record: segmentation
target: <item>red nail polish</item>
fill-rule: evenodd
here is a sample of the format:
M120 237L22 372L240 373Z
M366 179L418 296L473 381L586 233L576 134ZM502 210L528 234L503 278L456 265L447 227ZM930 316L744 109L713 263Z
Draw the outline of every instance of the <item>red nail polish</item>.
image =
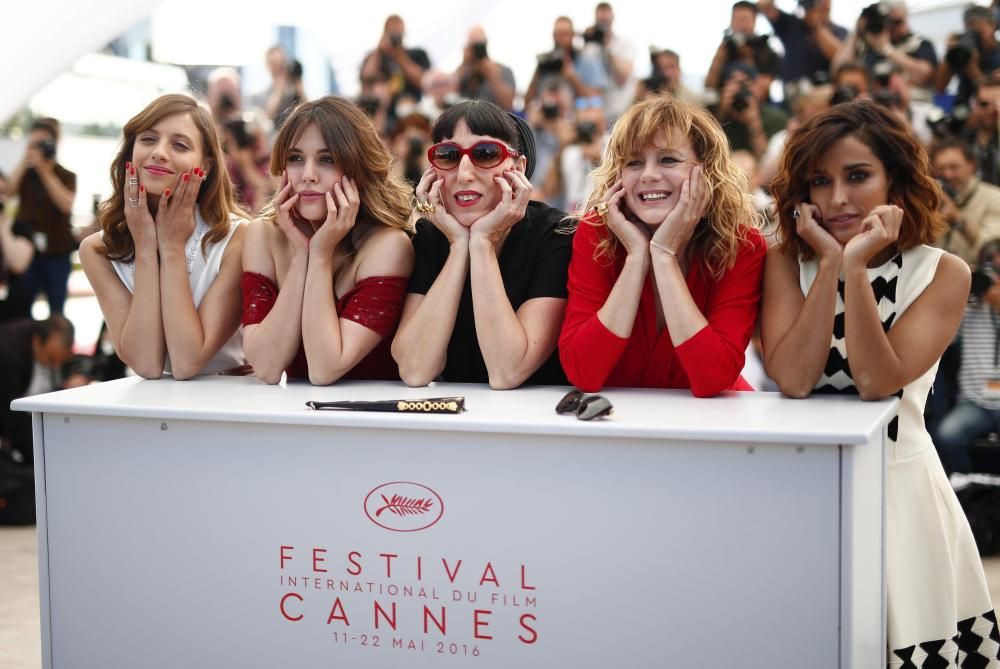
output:
M171 189L168 188L164 190L163 197L169 197L171 192Z
M126 171L131 171L131 164L130 162L126 162L125 165Z
M144 192L144 185L142 185L140 184L139 188L139 192L142 193Z
M184 173L186 174L183 174L182 179L184 182L188 182L190 178L190 176L188 173Z

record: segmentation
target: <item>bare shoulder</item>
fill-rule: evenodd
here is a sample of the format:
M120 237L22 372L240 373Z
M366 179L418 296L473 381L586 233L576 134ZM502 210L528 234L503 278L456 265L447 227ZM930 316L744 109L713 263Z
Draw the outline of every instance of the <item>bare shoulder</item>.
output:
M108 262L106 255L106 249L100 232L95 232L85 238L80 244L79 251L81 263L86 271L88 267L93 268L97 262Z
M941 282L941 286L953 294L967 295L971 284L971 272L967 263L957 256L950 253L944 252L938 263L933 281L934 285Z
M372 276L408 276L413 269L414 252L410 238L405 231L387 226L381 226L366 237L358 253L356 278L360 280Z

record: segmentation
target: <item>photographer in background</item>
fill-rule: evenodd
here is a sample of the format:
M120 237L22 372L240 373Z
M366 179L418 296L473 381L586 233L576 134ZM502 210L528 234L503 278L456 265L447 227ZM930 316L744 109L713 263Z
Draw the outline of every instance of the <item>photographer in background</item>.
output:
M408 114L396 109L404 100L416 104L421 98L422 75L432 66L426 52L420 48L408 48L404 46L405 26L402 18L397 15L391 15L385 20L383 33L376 49L367 54L362 64L360 74L362 81L380 81L386 84L390 101L386 109L385 129L390 132L397 118Z
M17 221L20 225L30 227L35 253L30 266L22 276L29 306L40 291L44 291L52 314L62 314L67 294L67 283L71 268L70 254L78 245L72 233L70 217L76 188L76 175L56 162L56 149L59 137L59 123L55 119L45 118L34 122L30 130L27 147L23 157L11 175L10 188L19 198Z
M979 86L988 79L993 71L1000 67L1000 47L995 36L997 25L996 20L990 8L970 4L963 13L965 33L949 35L944 59L938 66L936 78L936 88L939 93L943 93L955 75L959 78L956 103L968 104Z
M299 61L289 59L282 45L274 45L267 50L265 58L268 71L271 77L271 85L269 89L255 96L253 101L255 106L261 108L273 123L275 128L279 127L287 114L294 106L306 98L302 78L302 66Z
M593 188L590 175L600 162L606 141L605 129L607 125L605 116L601 107L590 107L583 109L577 108L575 128L572 139L569 144L563 147L560 159L560 172L564 206L567 212L578 212L585 202L588 194Z
M531 180L534 188L532 199L543 201L553 207L565 210L560 171L560 159L563 148L571 143L576 136L575 125L575 105L572 91L566 82L551 81L541 91L538 98L525 109L526 119L532 130L535 139L536 159L534 174Z
M738 62L754 67L757 71L763 87L766 79L766 90L780 73L781 65L779 57L768 45L769 35L756 35L755 30L757 15L757 5L746 0L741 0L732 5L730 25L717 49L705 82L705 88L717 90L721 87L723 73L729 65Z
M433 123L441 113L461 100L457 90L457 82L454 76L450 73L435 69L429 69L425 74L423 80L423 95L415 110L426 117Z
M553 50L537 55L537 65L524 97L525 107L529 106L538 96L540 91L554 82L558 84L564 82L570 86L575 98L599 98L603 100L603 95L607 86L607 73L602 63L594 57L593 51L601 49L598 44L585 42L583 50L578 50L574 43L576 36L572 22L568 17L562 16L556 19L553 28ZM587 44L594 44L589 49Z
M463 62L455 72L454 76L458 83L458 92L461 97L471 99L482 99L492 102L507 111L512 111L515 92L515 79L511 69L490 59L487 49L487 39L484 27L475 26L469 30L467 41L463 54Z
M782 69L782 77L785 85L786 99L794 99L806 82L821 84L828 82L832 59L840 48L847 35L847 29L830 22L831 0L798 0L799 14L789 14L778 9L772 0L758 0L757 8L770 21L776 37L782 42L785 51Z
M422 113L414 113L398 120L388 144L395 159L390 166L390 175L402 178L415 188L423 174L429 167L427 160L427 151L431 144L431 122Z
M14 319L30 317L31 303L26 294L26 289L21 275L29 268L34 255L34 247L31 239L32 235L31 227L19 221L15 222L7 209L7 194L8 184L5 176L0 172L0 323Z
M987 79L981 83L968 109L968 117L963 126L961 118L957 114L959 107L955 107L946 119L951 122L950 128L969 143L975 156L977 175L982 181L1000 187L1000 120L1000 81Z
M769 139L784 128L787 122L787 115L778 109L763 103L766 93L763 86L767 81L758 79L756 70L749 66L738 63L730 66L724 75L719 104L713 110L729 140L731 151L748 150L758 160L763 157L767 149Z
M904 0L888 0L880 3L876 2L864 8L856 24L855 30L849 34L832 61L833 70L847 62L860 62L873 72L878 62L886 60L902 72L911 89L917 89L917 97L930 101L934 75L938 65L937 55L930 41L911 32L907 22L907 9Z
M958 139L945 139L932 146L930 155L933 168L941 183L944 194L942 202L942 213L950 229L936 241L935 245L957 255L974 267L978 260L983 240L1000 238L1000 188L981 182L975 175L976 169L975 156L968 144Z
M610 3L600 2L595 9L595 24L590 30L595 37L601 37L599 41L602 46L608 75L604 111L609 124L614 122L631 104L635 96L637 82L634 76L635 47L632 42L613 30L614 13Z
M961 351L958 378L957 402L943 417L932 436L946 473L968 473L972 471L971 448L974 439L1000 430L1000 332L1000 285L998 279L1000 268L1000 239L991 239L984 244L972 280L971 294L959 333Z
M647 79L640 80L636 89L636 100L640 100L651 94L665 92L688 103L700 105L704 102L700 96L683 85L679 54L669 49L660 49L652 45L650 49L651 73Z

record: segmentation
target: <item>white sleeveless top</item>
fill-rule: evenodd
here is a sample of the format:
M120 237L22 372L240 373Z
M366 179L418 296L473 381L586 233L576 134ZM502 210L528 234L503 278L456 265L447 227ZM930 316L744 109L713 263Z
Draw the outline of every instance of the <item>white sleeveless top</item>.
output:
M219 272L224 253L231 239L242 219L235 215L230 215L230 230L222 240L207 245L204 253L201 248L204 235L208 233L209 227L197 208L195 214L195 228L185 245L186 262L194 305L197 309ZM240 327L209 361L198 375L212 374L246 364L242 346L242 327ZM118 261L111 261L114 270L130 293L134 293L135 271L135 260L129 263ZM170 374L171 368L168 355L164 361L164 372Z

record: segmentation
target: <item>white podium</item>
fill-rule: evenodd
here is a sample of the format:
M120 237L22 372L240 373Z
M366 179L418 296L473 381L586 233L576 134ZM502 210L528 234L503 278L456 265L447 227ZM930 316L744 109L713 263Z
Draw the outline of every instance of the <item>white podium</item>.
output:
M800 402L769 393L734 393L698 400L681 391L614 390L604 393L616 406L610 419L588 423L552 411L564 388L531 388L502 392L460 383L413 390L393 383L343 383L326 389L297 384L269 387L252 378L207 377L187 382L124 380L18 400L13 407L34 413L43 654L46 669L228 667L243 669L365 667L682 667L841 668L884 667L883 442L896 403L821 396ZM467 413L442 415L309 411L305 401L418 398L465 395Z

